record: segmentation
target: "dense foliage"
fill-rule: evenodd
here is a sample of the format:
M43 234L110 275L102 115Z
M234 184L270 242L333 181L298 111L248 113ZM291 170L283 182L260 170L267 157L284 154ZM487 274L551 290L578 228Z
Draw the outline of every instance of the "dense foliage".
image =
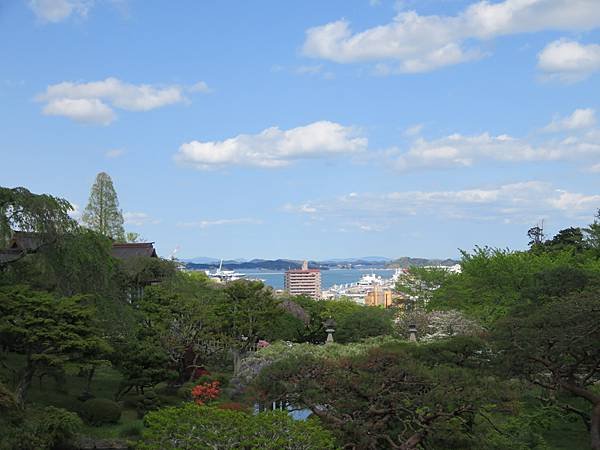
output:
M243 449L288 450L326 450L336 448L334 438L314 420L302 421L295 421L285 412L276 411L254 415L236 411L203 407L192 404L188 404L180 408L172 407L148 414L145 419L147 429L144 433L142 441L137 448L142 450L205 449L219 449L224 450L238 448Z
M78 226L68 215L71 206L62 199L31 193L23 188L0 188L0 248L26 237L27 246L3 251L0 267L0 449L48 449L65 445L78 433L139 438L139 449L177 448L402 449L568 449L582 447L600 449L600 212L587 228L569 227L547 239L540 226L529 229L530 248L525 252L479 247L463 254L460 273L414 267L396 286L404 301L390 309L360 305L348 299L325 301L279 295L259 281L240 281L223 284L210 281L203 273L179 271L176 262L147 257L113 258L111 238L124 239L115 193L94 188L89 215L93 230ZM311 414L307 421L293 420L285 411L248 414L273 402ZM335 322L334 343L325 345L325 320ZM407 341L416 325L418 343Z

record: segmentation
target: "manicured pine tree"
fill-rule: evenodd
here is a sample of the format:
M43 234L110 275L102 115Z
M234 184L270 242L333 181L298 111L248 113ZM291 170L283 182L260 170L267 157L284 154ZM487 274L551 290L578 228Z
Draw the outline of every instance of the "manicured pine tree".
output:
M119 208L118 197L110 177L106 172L102 172L97 175L94 183L92 186L88 203L82 216L83 222L91 229L101 234L117 241L125 241L125 236L122 212Z

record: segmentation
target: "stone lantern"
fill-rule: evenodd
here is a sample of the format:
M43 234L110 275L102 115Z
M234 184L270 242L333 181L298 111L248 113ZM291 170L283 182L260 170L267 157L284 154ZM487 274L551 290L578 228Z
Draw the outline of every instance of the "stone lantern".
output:
M333 334L335 331L336 322L333 318L329 318L324 322L323 323L326 333L327 333L326 344L334 343Z
M415 324L411 324L410 326L409 324L409 341L414 342L418 341L417 340L417 328Z

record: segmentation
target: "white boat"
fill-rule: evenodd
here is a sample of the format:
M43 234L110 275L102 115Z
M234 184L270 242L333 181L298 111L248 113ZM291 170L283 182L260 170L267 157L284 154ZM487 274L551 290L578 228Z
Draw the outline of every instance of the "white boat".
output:
M371 287L375 285L383 285L385 281L382 277L374 274L366 274L368 275L363 275L359 281L357 282L357 286L360 287Z
M222 258L218 269L213 272L209 271L205 271L208 277L213 280L226 283L227 282L239 280L244 278L246 274L239 273L232 270L222 270L223 261Z

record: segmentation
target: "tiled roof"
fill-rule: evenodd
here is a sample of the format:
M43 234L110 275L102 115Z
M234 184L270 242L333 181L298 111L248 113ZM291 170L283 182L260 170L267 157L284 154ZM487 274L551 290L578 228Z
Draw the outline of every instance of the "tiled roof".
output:
M152 257L156 258L157 256L156 250L154 248L153 241L148 243L116 243L112 245L112 256L121 260L137 257Z
M39 233L33 232L14 231L8 247L8 249L13 249L23 251L34 251L38 249L43 243L41 235Z

